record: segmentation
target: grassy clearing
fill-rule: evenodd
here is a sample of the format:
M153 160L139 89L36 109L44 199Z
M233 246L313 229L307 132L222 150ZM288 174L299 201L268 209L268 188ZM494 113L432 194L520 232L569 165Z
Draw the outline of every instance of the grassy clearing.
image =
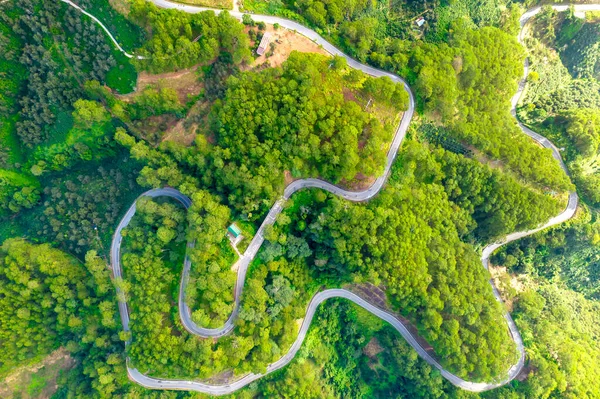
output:
M145 33L143 29L131 22L123 15L117 11L111 5L108 0L96 0L90 1L88 0L80 4L84 9L97 17L111 32L120 44L126 51L131 52L137 48L141 47L145 39Z
M231 10L233 5L233 0L174 0L175 2L185 4L215 8Z
M18 118L18 115L13 115L10 117L0 119L0 147L4 147L9 154L5 160L5 167L9 168L21 163L23 160L21 149L15 130L15 124ZM0 158L0 168L4 162ZM0 153L2 152L0 148Z
M119 53L117 57L118 64L107 72L106 79L106 85L120 94L127 94L132 92L136 89L136 85L138 74L135 68L126 57Z

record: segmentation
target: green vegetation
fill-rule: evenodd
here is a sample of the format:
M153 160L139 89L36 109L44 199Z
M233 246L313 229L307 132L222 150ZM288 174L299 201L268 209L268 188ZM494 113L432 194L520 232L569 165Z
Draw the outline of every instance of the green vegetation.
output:
M232 7L232 1L228 0L177 0L176 2L193 5L221 9L225 9L230 10Z
M410 1L391 3L335 0L247 2L245 8L258 7L308 23L354 57L407 77L417 97L417 113L386 187L372 201L354 204L316 189L294 194L273 228L265 230L265 243L249 269L234 332L217 340L196 338L182 327L177 305L184 256L192 260L186 296L194 322L205 327L221 327L233 309L236 255L224 231L233 220L241 225L247 242L288 182L301 177L318 177L352 189L363 189L382 173L391 137L409 100L403 86L350 69L342 59L293 52L280 67L251 69L250 33L226 12L190 14L158 8L146 1L81 0L79 4L102 19L128 52L147 58L129 60L117 51L102 29L63 2L26 1L0 4L0 242L0 375L35 362L61 346L74 360L74 368L58 376L56 398L193 398L198 393L150 391L127 380L126 362L153 377L227 381L250 372L265 372L266 365L282 357L296 338L310 298L320 289L341 286L378 297L381 305L405 318L444 366L467 379L489 381L502 376L517 357L499 306L492 295L477 249L513 231L534 228L564 208L564 192L574 187L552 158L520 133L508 111L524 55L514 37L520 7L501 0ZM343 300L332 300L319 309L302 349L291 365L253 384L231 397L382 398L406 397L457 398L597 397L598 329L598 227L585 221L515 243L493 259L514 274L497 277L528 348L526 380L480 395L459 391L421 360L393 328ZM562 56L580 60L565 69L557 53L530 75L531 97L526 113L563 147L575 182L592 202L598 190L596 183L600 97L596 80L572 79L568 70L589 74L594 55L588 23L552 17L537 42L567 44ZM144 188L174 186L194 201L187 211L172 200L141 198L136 213L123 234L122 279L111 280L107 253L117 221ZM188 69L198 70L194 94L159 81L134 91L138 70L155 73ZM121 287L131 313L131 334L122 332L113 286ZM181 126L197 136L188 146L164 139ZM24 388L30 396L38 393L47 379L41 373ZM418 29L414 21L422 15L426 23Z
M143 0L134 0L131 5L130 18L151 33L151 37L140 50L139 54L147 59L133 61L141 68L156 73L190 67L199 63L205 63L215 59L221 51L226 50L231 54L235 64L250 61L249 41L248 36L244 34L243 26L226 12L216 15L211 11L194 14L183 13L172 9L160 9L151 3Z
M12 171L0 169L0 212L5 213L6 211L17 212L24 208L32 208L40 199L39 182L34 178L27 175Z
M521 119L549 138L562 149L565 160L573 179L586 202L595 207L600 203L599 191L600 179L597 170L598 140L600 97L600 83L595 79L591 70L587 73L575 72L573 68L583 68L586 64L578 50L582 40L578 38L590 29L596 29L596 24L585 22L575 17L572 12L558 14L551 10L545 8L534 21L536 36L527 39L527 45L531 50L533 59L528 88L518 113ZM559 50L560 58L555 50Z
M430 153L422 146L409 141L393 175L393 183L374 200L365 205L349 205L343 200L316 192L302 196L278 222L277 229L265 236L268 242L262 254L262 260L302 257L308 267L335 280L350 281L364 280L384 285L393 303L418 326L420 333L444 356L440 361L460 374L480 378L499 374L508 363L514 361L512 347L504 329L500 311L491 298L486 278L478 258L472 248L460 241L460 237L472 234L488 239L511 231L533 227L558 211L561 207L543 196L524 189L513 180L471 161L441 150ZM468 285L461 286L463 281L469 281ZM449 176L461 176L460 180Z
M158 203L144 199L138 202L136 215L124 233L125 239L125 252L123 258L126 291L131 310L131 336L133 340L128 353L136 367L153 375L173 377L205 378L231 368L237 375L252 370L263 370L266 364L279 358L288 348L297 335L296 319L303 316L305 303L313 290L306 269L289 267L286 261L273 262L253 270L248 279L240 316L239 327L236 333L214 342L189 335L180 324L177 308L171 304L177 299L183 254L185 248L186 228L184 211L169 203ZM191 208L187 217L190 222L205 225L219 216L205 211L219 212L217 203L205 192L199 191L194 196L200 203ZM215 283L216 276L201 282L209 288L202 292L204 301L213 299L217 304L221 301L213 296L212 287ZM218 248L211 250L210 245L201 243L199 237L211 239L210 231L206 237L199 232L197 244L204 245L210 255ZM219 309L213 308L204 310L204 302L197 312L212 312L220 316ZM200 256L207 258L206 254L199 254L200 246L193 257L201 262ZM219 287L218 295L223 296L226 287ZM214 274L212 262L207 273ZM195 273L204 272L201 265ZM204 274L203 280L211 274Z
M204 185L222 196L245 219L258 220L284 189L284 171L289 171L293 177L322 177L334 182L353 181L358 173L369 176L382 174L388 144L398 119L384 120L385 126L377 117L377 109L392 107L397 111L407 108L407 99L390 80L368 78L361 72L351 70L343 63L317 55L293 53L281 67L258 72L246 72L228 80L223 99L216 102L209 117L211 121L216 143L211 145L205 137L198 137L196 148L183 148L173 145L163 147L166 151L195 171ZM141 172L147 186L165 185L179 186L182 176L171 168L169 173L163 172L165 155L152 155L152 150L141 141L132 148L132 156L150 164ZM372 97L370 112L362 110ZM129 148L134 142L117 138ZM355 97L354 101L345 99L345 95Z
M567 26L561 29L561 33L566 31L567 32L556 41L559 46L562 44L566 47L561 53L561 58L571 74L575 78L600 78L600 72L598 69L597 64L600 59L600 50L597 43L600 39L600 24L584 23L575 18L578 22L569 22ZM571 32L574 32L578 25L582 26L573 36Z

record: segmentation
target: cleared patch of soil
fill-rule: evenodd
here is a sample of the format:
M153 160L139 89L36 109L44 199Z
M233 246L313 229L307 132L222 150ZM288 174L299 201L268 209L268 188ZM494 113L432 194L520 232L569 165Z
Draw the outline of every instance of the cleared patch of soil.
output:
M0 383L0 398L43 399L49 398L55 393L58 388L56 380L61 370L68 370L77 363L63 347L53 352L38 363L30 366L21 367L15 370Z
M199 101L193 105L188 112L185 119L181 119L175 124L165 131L165 135L163 137L163 141L172 141L180 143L186 146L190 146L194 141L200 127L207 125L206 116L208 113L209 102Z
M275 44L274 54L269 57L265 57L267 52L263 55L258 57L251 66L254 67L266 63L272 67L276 67L282 64L289 56L292 51L297 51L307 53L317 53L326 55L330 55L324 49L304 36L279 26L279 29L275 30L272 25L267 25L266 32L271 33L271 43Z
M135 97L136 93L149 86L157 86L163 88L172 88L177 92L180 103L185 104L191 96L198 95L204 87L198 78L197 73L198 65L191 68L179 71L159 74L151 74L144 72L139 72L136 86L137 90L134 93L118 96L125 101Z
M109 0L110 5L118 12L124 16L128 16L130 11L130 4L125 0Z
M384 349L380 344L376 337L373 337L369 342L363 349L363 353L370 358L373 359L380 353L384 351Z

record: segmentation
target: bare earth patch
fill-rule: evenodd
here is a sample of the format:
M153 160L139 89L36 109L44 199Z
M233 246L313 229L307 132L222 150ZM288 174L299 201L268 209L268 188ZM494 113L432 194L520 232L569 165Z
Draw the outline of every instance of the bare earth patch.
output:
M270 32L272 36L271 43L275 43L275 47L273 55L267 58L265 54L257 58L251 66L254 67L266 63L272 67L276 67L282 64L289 56L292 51L295 51L307 53L315 53L329 55L323 48L307 38L293 31L280 27L279 29L275 30L272 25L267 25L266 32Z
M528 284L526 275L519 276L511 274L507 271L506 267L496 266L490 265L489 270L494 282L500 293L508 311L512 313L515 297L526 289L526 285Z
M165 131L163 141L173 141L188 146L192 145L197 135L200 128L207 125L207 117L210 105L207 101L199 101L191 107L185 119L178 120L177 123ZM212 143L211 140L211 135L206 139L214 145L214 136L212 136Z
M130 11L130 5L128 1L126 0L109 0L110 5L118 12L124 16L128 16Z
M149 86L155 86L163 88L171 88L176 91L180 102L184 104L189 100L190 96L198 95L201 91L203 87L197 75L197 66L191 68L180 71L160 74L151 74L144 72L139 72L136 86L137 90L133 93L119 96L123 100L127 100L135 97L136 93Z
M373 359L380 353L384 351L384 349L380 344L376 337L373 337L369 342L363 349L363 353L370 358Z
M76 362L64 348L60 348L49 355L40 362L30 366L21 367L15 370L0 383L0 398L43 399L49 398L55 393L58 388L56 380L61 370L68 370L74 366Z

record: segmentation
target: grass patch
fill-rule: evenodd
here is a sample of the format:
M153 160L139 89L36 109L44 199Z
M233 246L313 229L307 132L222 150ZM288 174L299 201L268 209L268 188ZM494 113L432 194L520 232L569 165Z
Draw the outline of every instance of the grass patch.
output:
M89 0L80 3L80 6L88 12L92 14L102 22L126 51L131 52L135 49L141 47L145 40L145 33L143 29L130 21L126 17L115 10L110 4L108 0Z
M138 73L135 68L124 55L120 54L117 58L118 64L109 70L106 75L106 85L120 94L127 94L133 92L136 87Z
M65 110L61 110L56 114L57 116L54 124L50 128L48 136L50 138L43 144L49 145L58 144L64 142L70 130L72 129L74 121L73 119L72 112Z
M581 30L585 23L583 19L577 18L565 18L559 29L556 39L556 43L559 48L563 46L568 44L574 39L576 34Z
M202 6L214 8L225 9L231 10L233 5L233 0L174 0L175 2L185 4L193 5L198 6Z
M9 168L15 167L23 161L23 158L19 141L16 134L15 125L19 115L13 115L10 117L0 120L0 147L4 147L7 152L6 159L0 158L0 168L4 167ZM2 148L0 148L0 157L2 156Z

